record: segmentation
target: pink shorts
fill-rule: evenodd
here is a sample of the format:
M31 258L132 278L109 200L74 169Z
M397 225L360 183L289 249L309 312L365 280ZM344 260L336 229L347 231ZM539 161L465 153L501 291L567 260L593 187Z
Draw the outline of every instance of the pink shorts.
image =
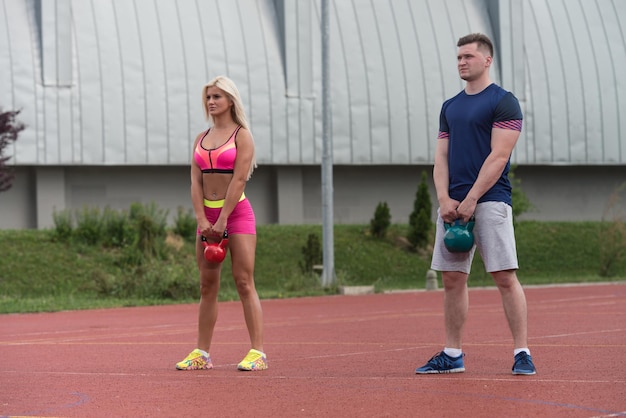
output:
M246 198L240 200L230 215L227 220L227 230L229 235L236 234L256 234L256 225L254 212L248 199ZM204 210L206 217L212 224L216 222L223 206L223 201L213 201L211 206L218 206L214 203L222 202L221 207L209 207L205 204ZM197 230L197 235L200 235L200 229Z

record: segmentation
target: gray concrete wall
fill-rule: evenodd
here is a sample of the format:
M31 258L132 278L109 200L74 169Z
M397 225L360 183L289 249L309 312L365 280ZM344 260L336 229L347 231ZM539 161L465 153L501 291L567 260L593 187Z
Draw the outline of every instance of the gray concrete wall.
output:
M178 207L191 208L189 193L189 170L187 166L139 167L19 167L13 189L0 194L0 229L47 228L53 226L53 213L64 209L79 210L85 206L123 210L135 202L149 203L154 201L160 208L169 210L171 221L176 215ZM515 169L516 178L522 181L521 187L533 204L534 209L523 215L520 219L546 221L595 221L603 219L612 193L626 183L626 166L569 167L565 166L520 166ZM422 172L427 171L433 207L437 206L431 174L432 166L336 166L334 170L334 219L337 224L347 223L368 224L379 202L388 202L393 223L408 223ZM321 224L321 175L319 166L261 166L255 172L246 189L246 194L254 205L258 224ZM626 213L625 189L618 209Z
M564 166L520 166L515 171L515 176L522 181L521 187L536 208L521 216L520 219L547 221L565 221L602 220L608 207L611 195L621 187L621 200L616 208L626 217L626 166L598 166L586 167Z

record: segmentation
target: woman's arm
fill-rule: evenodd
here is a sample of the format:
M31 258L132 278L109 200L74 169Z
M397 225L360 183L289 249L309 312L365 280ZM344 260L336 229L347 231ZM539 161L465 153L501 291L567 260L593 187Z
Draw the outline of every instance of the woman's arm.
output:
M194 145L192 149L191 168L191 196L192 204L198 226L202 234L203 235L208 236L211 226L205 215L204 208L203 178L203 174L194 157L195 148L202 137L201 133L194 142Z

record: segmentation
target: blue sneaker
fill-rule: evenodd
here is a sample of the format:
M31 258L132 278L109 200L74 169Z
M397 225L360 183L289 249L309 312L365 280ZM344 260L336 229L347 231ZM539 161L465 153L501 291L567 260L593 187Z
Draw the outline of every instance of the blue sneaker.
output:
M464 353L455 358L449 356L442 351L431 358L424 366L420 367L415 370L415 374L427 374L450 373L460 373L465 371L463 359Z
M532 357L524 351L522 351L515 356L515 361L512 370L512 375L535 375L536 371L535 367L532 361Z

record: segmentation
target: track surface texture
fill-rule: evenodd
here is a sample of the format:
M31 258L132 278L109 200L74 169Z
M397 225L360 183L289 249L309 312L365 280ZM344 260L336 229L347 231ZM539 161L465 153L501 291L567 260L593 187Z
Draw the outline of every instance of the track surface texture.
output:
M195 347L197 308L196 304L32 314L0 315L0 416L79 417L523 417L626 417L626 283L525 288L529 309L530 349L538 371L536 376L512 376L513 348L498 291L492 288L470 289L470 311L464 334L465 374L417 375L413 371L443 347L442 290L350 296L336 296L262 301L269 370L259 372L239 372L235 367L250 347L240 302L221 302L211 355L216 368L202 371L176 371L173 365Z

